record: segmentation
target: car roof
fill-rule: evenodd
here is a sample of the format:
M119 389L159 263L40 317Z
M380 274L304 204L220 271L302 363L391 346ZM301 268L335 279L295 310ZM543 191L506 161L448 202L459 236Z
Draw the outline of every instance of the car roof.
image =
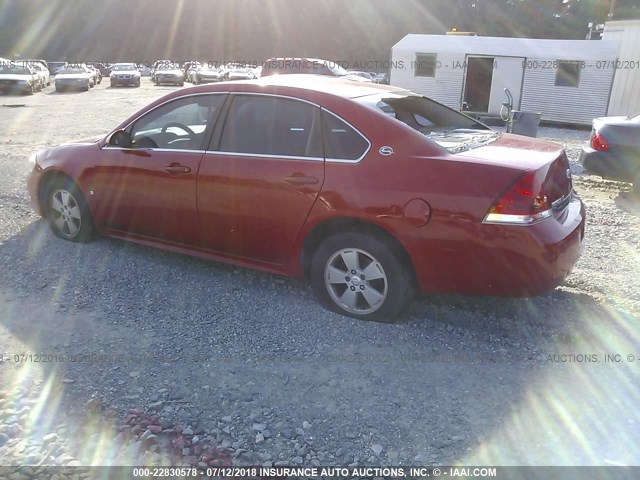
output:
M305 90L316 91L349 98L354 98L391 92L405 92L407 90L387 85L375 84L367 82L362 82L325 75L301 74L284 74L282 75L272 75L249 81L241 82L248 84L281 87L290 87ZM234 84L241 83L236 81Z

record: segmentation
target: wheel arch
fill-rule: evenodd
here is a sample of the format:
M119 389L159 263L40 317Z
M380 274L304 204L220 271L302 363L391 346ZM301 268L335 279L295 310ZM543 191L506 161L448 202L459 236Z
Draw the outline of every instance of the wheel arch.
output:
M413 282L417 286L417 278L413 262L408 252L396 236L380 225L362 219L351 217L338 217L324 220L313 227L306 236L303 243L300 256L300 264L303 278L309 281L311 266L311 261L314 253L323 241L331 236L339 233L352 232L369 234L379 239L389 246L391 250L401 263L408 268Z

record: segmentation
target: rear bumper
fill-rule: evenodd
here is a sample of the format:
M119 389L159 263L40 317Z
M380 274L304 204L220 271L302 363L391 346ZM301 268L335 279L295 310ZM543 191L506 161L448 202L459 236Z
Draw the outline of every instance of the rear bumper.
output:
M598 175L608 179L631 182L634 176L634 172L640 167L640 162L634 162L629 158L624 158L611 152L596 151L586 144L582 148L580 156L580 162L589 174Z
M584 248L585 218L585 208L578 196L574 196L561 215L548 218L536 224L526 226L481 224L474 234L463 233L459 239L443 238L436 242L428 241L416 254L414 249L410 254L413 258L420 287L426 293L442 293L505 296L537 296L552 290L565 280L578 260ZM435 224L424 228L436 228Z

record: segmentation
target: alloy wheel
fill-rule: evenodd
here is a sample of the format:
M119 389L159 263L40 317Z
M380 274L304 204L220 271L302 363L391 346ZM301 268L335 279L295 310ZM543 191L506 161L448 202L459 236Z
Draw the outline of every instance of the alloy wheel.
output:
M72 239L77 236L82 226L82 214L78 203L70 192L63 189L55 190L51 198L51 207L52 223L54 227L64 238Z
M332 300L343 309L352 314L364 315L372 313L379 309L384 304L388 290L388 280L382 264L372 255L364 250L353 248L347 248L335 252L327 261L324 274L325 285Z

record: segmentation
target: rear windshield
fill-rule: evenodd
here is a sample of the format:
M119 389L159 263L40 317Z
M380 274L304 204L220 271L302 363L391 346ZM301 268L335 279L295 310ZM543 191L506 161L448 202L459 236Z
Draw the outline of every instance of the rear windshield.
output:
M14 66L8 65L0 65L0 74L11 74L28 75L31 73L27 68L23 67Z
M493 131L488 127L472 118L431 99L408 92L382 92L384 93L359 97L354 100L384 113L390 117L402 122L451 152L460 152L489 142L499 137L498 133Z

